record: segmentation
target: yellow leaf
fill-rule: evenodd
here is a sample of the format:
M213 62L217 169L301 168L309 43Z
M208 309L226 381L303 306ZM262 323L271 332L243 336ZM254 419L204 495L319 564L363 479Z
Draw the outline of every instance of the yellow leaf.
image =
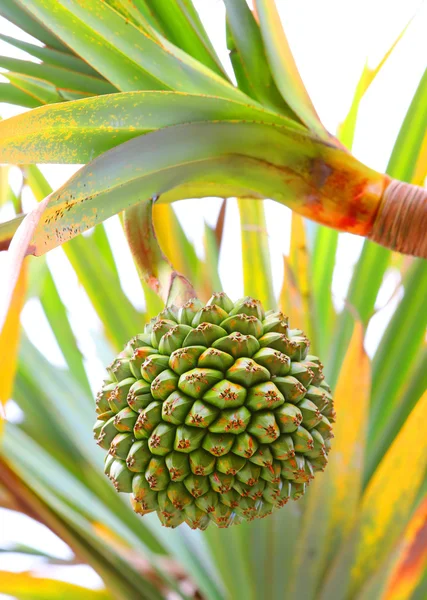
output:
M421 145L413 170L411 181L415 184L420 186L424 186L425 180L427 176L427 131Z
M343 539L350 529L352 524L351 516L355 513L360 499L364 459L366 432L368 417L371 381L371 368L370 361L363 347L364 331L361 322L356 322L351 340L340 373L334 396L335 409L337 414L337 421L334 428L334 438L329 459L328 472L328 477L331 487L330 491L331 505L331 527L329 535L329 543L333 544L337 537Z
M175 233L176 232L177 218L170 204L155 203L153 206L153 222L155 231L161 247L169 260L177 271L182 272L186 272L186 267L185 256L179 251L179 247Z
M16 371L19 345L20 331L20 315L25 299L27 283L27 265L24 263L22 267L12 295L7 314L2 328L0 332L0 405L4 405L10 399L12 392L14 379ZM0 429L2 424L1 411L0 412Z
M366 426L370 394L371 366L363 347L364 332L361 323L357 322L343 363L336 389L333 394L335 410L337 415L328 466L323 474L318 473L309 489L293 565L293 576L290 582L290 598L308 598L313 595L321 576L340 543L351 527L360 501Z
M27 572L15 573L0 571L0 590L2 594L17 597L21 600L56 600L59 598L63 600L108 600L112 598L110 594L103 590L91 590L80 586L57 580L36 577Z
M427 565L427 498L425 498L414 514L405 531L402 547L397 560L390 573L382 600L409 600L415 588L426 571Z
M309 275L309 255L307 245L304 221L303 217L294 212L292 214L291 237L290 253L288 258L284 257L284 279L279 301L280 309L289 317L290 327L302 328L309 338L313 343L313 333L311 325L311 297Z
M396 541L408 519L414 501L424 476L427 465L427 445L425 441L425 416L427 412L427 392L425 392L412 411L406 422L381 462L370 482L363 496L359 531L360 535L352 572L353 587L358 587L375 569Z

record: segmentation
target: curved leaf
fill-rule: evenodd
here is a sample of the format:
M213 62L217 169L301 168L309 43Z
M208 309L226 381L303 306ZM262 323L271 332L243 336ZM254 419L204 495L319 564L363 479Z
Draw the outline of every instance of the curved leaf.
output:
M131 140L107 152L79 171L61 188L49 197L49 205L33 239L34 253L40 254L66 241L116 213L128 208L140 201L156 196L163 202L182 198L217 195L224 197L238 194L247 197L270 197L305 215L362 235L370 226L370 220L380 199L383 185L383 176L363 165L347 154L308 135L285 127L248 123L205 122L169 127ZM312 175L319 165L325 166L330 176L318 178ZM361 202L360 191L367 186L369 191ZM4 238L0 225L0 243ZM9 232L11 225L6 225Z
M138 204L124 212L124 229L129 246L140 276L164 301L167 306L174 303L181 305L195 297L196 293L187 279L175 271L159 246L154 230L152 217L153 201Z
M293 122L273 113L233 101L210 96L192 95L177 92L155 91L128 92L99 96L45 107L0 121L0 161L15 163L45 162L84 164L109 149L139 135L168 126L182 123L213 120L230 121L243 119L275 124L285 124L292 128ZM302 127L295 126L297 131Z

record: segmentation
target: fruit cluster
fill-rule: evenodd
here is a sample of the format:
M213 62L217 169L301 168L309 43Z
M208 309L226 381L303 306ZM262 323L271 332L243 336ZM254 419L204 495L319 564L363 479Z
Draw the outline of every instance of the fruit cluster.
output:
M260 302L248 297L233 302L223 293L216 293L204 307L196 298L179 308L173 306L166 309L147 325L144 332L133 338L108 369L109 374L97 397L98 420L93 428L98 444L107 451L105 471L119 492L129 492L133 509L141 515L156 511L163 525L175 527L185 521L190 527L205 529L211 520L221 527L265 516L288 501L300 497L316 471L323 470L327 462L334 417L333 401L318 358L308 354L309 342L301 330L290 329L287 318L280 312L265 312Z

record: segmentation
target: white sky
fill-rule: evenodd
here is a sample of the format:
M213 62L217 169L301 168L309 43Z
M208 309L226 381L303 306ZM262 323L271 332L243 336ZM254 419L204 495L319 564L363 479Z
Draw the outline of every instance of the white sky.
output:
M377 170L384 170L400 125L426 65L427 51L427 3L416 0L277 0L284 26L300 72L315 106L326 127L333 133L349 108L355 87L366 59L374 67L416 10L416 17L362 102L353 150L356 157ZM61 250L55 250L47 257L57 279L60 292L78 329L82 349L85 354L95 388L102 373L102 366L95 356L91 332L96 330L97 318L84 294L77 284ZM240 297L243 291L240 257L239 219L236 203L231 200L228 212L220 271L224 288L231 297ZM279 291L282 281L282 255L289 250L289 210L268 200L265 204L274 276L275 291ZM0 511L0 545L18 539L23 543L46 548L62 557L67 549L49 533L42 533L39 526L25 523L5 511ZM204 219L213 224L217 216L219 201L214 200L192 200L176 203L175 207L189 237L201 254ZM363 240L354 236L341 235L333 286L333 295L336 306L341 307L351 275L351 267L357 259ZM63 364L60 353L45 321L39 303L31 299L23 312L23 322L30 336L56 365ZM224 12L221 0L196 0L197 7L224 63L228 64L223 22ZM120 264L125 291L138 307L142 305L137 278L117 222L112 219L107 228L115 240L116 255ZM399 295L371 321L366 343L369 354L373 353L398 300ZM55 188L63 183L76 168L72 166L44 166L43 171ZM377 309L386 304L399 281L398 272L390 272L380 292ZM2 568L17 570L29 568L35 563L8 556L2 558ZM71 580L96 585L98 580L89 569L66 577ZM0 18L0 32L29 40L28 36ZM22 58L29 57L0 41L0 53ZM4 119L20 110L0 103L0 114ZM19 175L12 170L11 182L14 187L19 184ZM28 210L34 202L28 194L24 204Z

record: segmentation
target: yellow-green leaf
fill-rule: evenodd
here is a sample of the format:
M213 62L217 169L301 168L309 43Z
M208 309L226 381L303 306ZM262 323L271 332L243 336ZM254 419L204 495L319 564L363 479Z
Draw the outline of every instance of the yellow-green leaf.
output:
M425 416L427 412L427 392L425 392L415 407L373 476L363 498L360 532L360 540L352 572L353 587L357 587L375 568L396 540L407 520L420 485L423 480L427 462L427 446L425 442Z
M241 225L242 250L244 285L244 293L258 299L263 303L265 307L274 308L275 302L272 286L271 270L268 238L264 210L264 203L259 200L243 198L238 200Z
M107 600L113 598L106 590L92 590L66 582L52 579L37 577L27 572L16 573L14 572L0 571L0 593L15 597L19 600L55 600L59 598L62 600Z
M316 112L299 73L285 34L275 0L256 0L255 2L265 49L275 82L284 99L305 125L324 139L329 137Z
M304 514L301 531L294 564L290 598L312 598L317 588L319 579L330 557L344 538L351 527L361 495L365 441L370 389L370 363L363 346L364 332L362 324L357 322L347 351L336 388L333 394L337 416L329 459L329 463L324 474L318 476L308 491L308 502Z
M351 516L356 512L360 497L362 480L371 383L371 368L370 361L364 349L364 331L361 322L356 322L351 340L340 373L334 395L335 408L337 415L337 421L334 430L334 439L328 467L328 475L331 486L329 493L331 505L331 518L329 540L330 549L340 540L344 539L351 526Z
M414 514L405 531L402 542L402 548L399 557L390 573L384 594L381 600L409 600L412 596L414 590L426 571L427 565L427 498L425 498Z
M2 406L10 399L13 388L13 384L17 366L20 332L20 315L25 299L27 284L27 273L26 264L23 264L21 269L12 294L9 308L3 326L0 330L0 432L2 428Z
M313 317L311 291L309 273L309 254L307 246L304 218L294 212L292 213L291 240L289 257L284 257L284 279L280 297L280 307L283 312L288 315L291 327L295 327L303 329L313 344L313 332L312 319Z

